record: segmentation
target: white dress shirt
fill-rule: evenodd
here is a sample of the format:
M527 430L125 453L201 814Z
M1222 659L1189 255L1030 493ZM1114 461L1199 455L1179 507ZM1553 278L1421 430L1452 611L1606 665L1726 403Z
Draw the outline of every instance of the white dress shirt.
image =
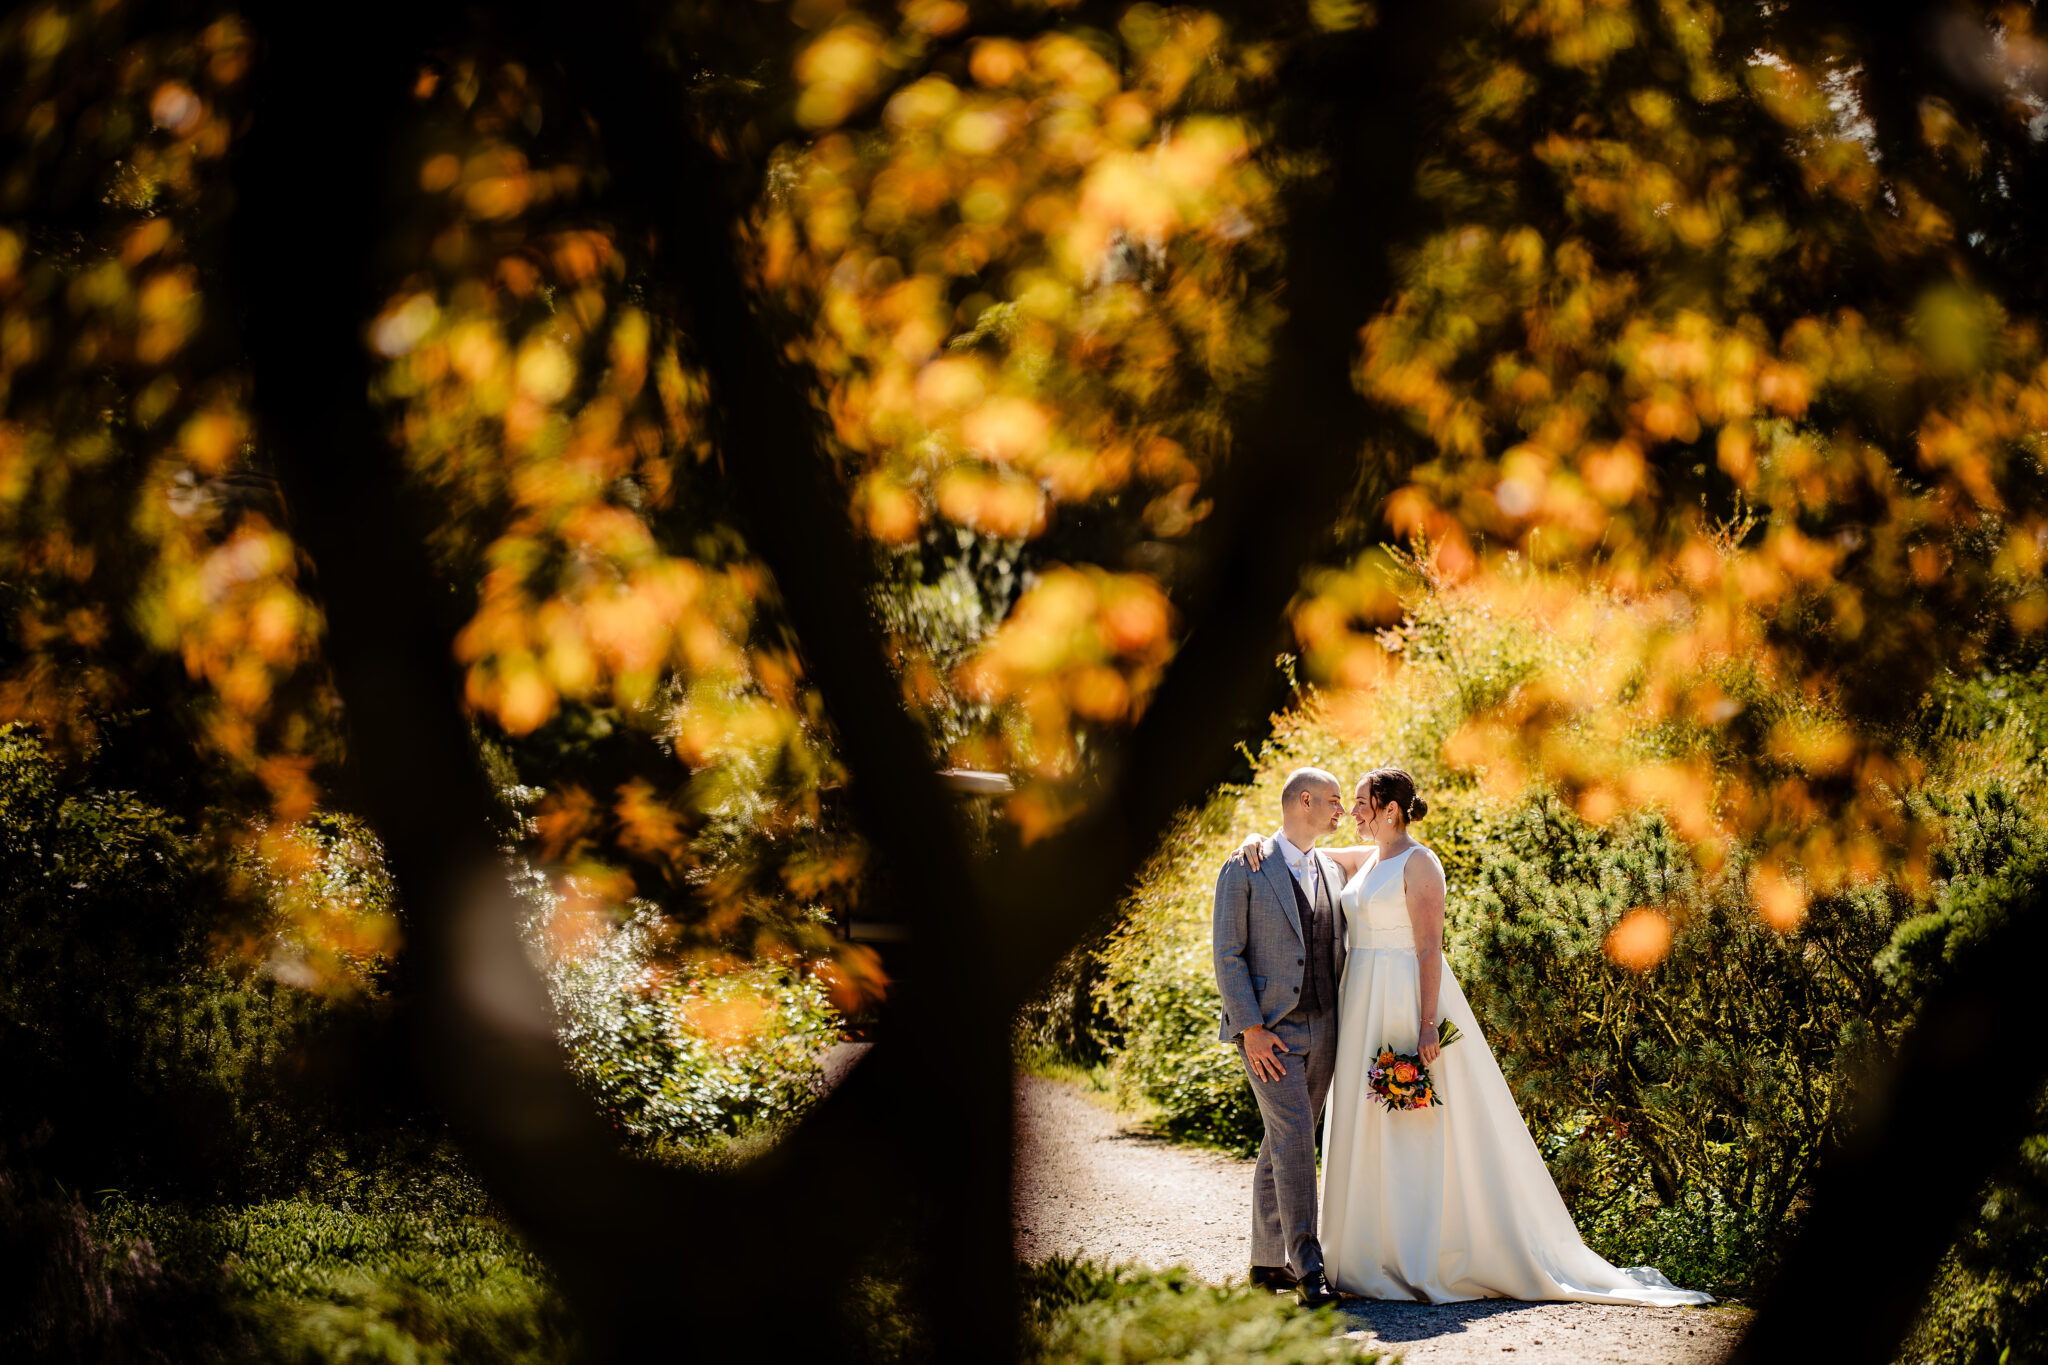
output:
M1309 851L1297 847L1283 834L1278 837L1278 851L1282 856L1290 873L1304 892L1310 905L1315 905L1320 877L1320 860Z

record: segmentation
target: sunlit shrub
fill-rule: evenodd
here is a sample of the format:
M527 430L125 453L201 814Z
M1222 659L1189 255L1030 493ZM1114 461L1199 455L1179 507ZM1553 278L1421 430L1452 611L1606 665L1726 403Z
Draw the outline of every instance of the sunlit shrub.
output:
M728 965L689 971L655 960L661 919L644 907L624 923L599 930L573 951L555 953L548 968L563 1036L577 1074L619 1126L637 1138L691 1142L793 1118L814 1098L822 1077L821 1052L836 1039L839 1021L820 982L798 969L774 964Z
M1291 1300L1245 1284L1223 1287L1208 1284L1182 1268L1154 1271L1129 1266L1113 1267L1056 1257L1024 1269L1023 1289L1036 1359L1078 1365L1121 1365L1198 1359L1216 1365L1257 1362L1371 1362L1379 1356L1337 1335L1341 1322L1333 1309L1303 1310Z

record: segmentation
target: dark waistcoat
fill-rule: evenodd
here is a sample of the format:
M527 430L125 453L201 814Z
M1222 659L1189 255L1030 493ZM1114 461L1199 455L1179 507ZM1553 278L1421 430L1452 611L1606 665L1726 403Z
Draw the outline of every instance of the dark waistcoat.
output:
M1328 869L1319 866L1316 897L1313 905L1296 878L1289 871L1287 879L1294 892L1308 950L1299 1003L1294 1012L1306 1013L1338 1007L1334 966L1336 950L1335 935L1336 912L1329 883Z

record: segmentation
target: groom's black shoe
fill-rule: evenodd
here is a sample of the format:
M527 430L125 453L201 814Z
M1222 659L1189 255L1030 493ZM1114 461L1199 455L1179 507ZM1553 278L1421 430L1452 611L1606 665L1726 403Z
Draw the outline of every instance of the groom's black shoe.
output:
M1278 1291L1294 1288L1297 1278L1285 1267L1253 1265L1250 1268L1250 1284L1255 1287L1262 1287Z
M1322 1270L1312 1270L1298 1280L1296 1290L1298 1300L1303 1307L1312 1308L1334 1303L1337 1295L1330 1289Z

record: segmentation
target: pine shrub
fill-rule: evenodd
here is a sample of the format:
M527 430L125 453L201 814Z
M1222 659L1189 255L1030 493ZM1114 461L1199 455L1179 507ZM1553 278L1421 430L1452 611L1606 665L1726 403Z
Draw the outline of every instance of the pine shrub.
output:
M1531 1127L1590 1241L1623 1260L1655 1259L1670 1275L1723 1290L1745 1290L1769 1264L1822 1155L1842 1135L1859 1071L1900 1025L1904 1005L1881 977L1875 959L1911 910L1903 893L1882 884L1814 901L1804 922L1788 934L1769 927L1752 908L1741 860L1706 878L1662 816L1640 814L1593 827L1550 800L1536 800L1513 812L1496 834L1471 889L1453 888L1449 918L1452 962ZM1671 920L1671 949L1658 965L1634 972L1610 962L1603 945L1624 914L1646 906Z
M1333 1309L1302 1310L1291 1300L1248 1285L1212 1286L1182 1268L1157 1271L1056 1258L1025 1268L1023 1287L1034 1358L1052 1365L1142 1365L1146 1362L1201 1361L1208 1365L1289 1365L1337 1361L1365 1365L1381 1357L1338 1335L1343 1323Z

